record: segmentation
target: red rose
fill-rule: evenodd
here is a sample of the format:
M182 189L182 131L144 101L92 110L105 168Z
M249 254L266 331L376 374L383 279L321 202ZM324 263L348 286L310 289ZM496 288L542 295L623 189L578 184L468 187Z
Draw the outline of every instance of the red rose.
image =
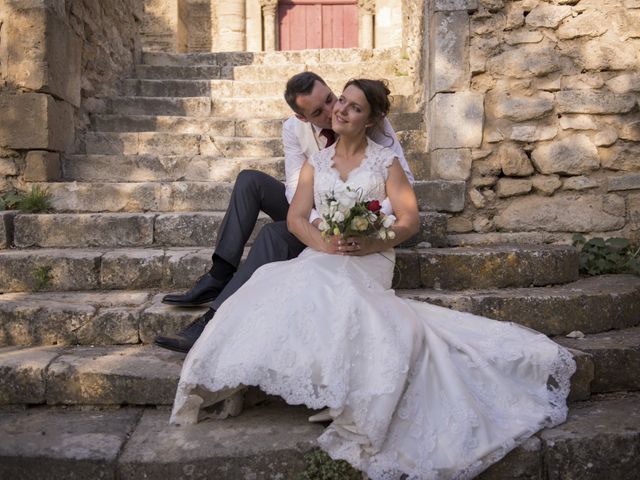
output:
M368 210L374 213L377 213L381 208L380 202L377 200L373 200L369 202L368 201L367 208Z

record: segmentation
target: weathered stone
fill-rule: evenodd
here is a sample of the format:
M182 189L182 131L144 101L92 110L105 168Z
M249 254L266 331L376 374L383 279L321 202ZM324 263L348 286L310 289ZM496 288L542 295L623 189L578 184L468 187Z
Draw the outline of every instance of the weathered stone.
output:
M479 209L484 208L486 205L486 199L482 194L482 193L475 188L472 188L469 192L469 197L474 206Z
M13 220L18 211L0 211L0 249L4 249L10 247L13 243Z
M639 190L640 190L640 174L629 174L620 176L613 177L609 177L608 182L608 186L607 191Z
M139 311L129 308L118 307L114 308L103 309L89 321L76 330L77 338L77 342L82 345L102 345L125 344L134 344L139 342L138 328L139 318Z
M618 139L618 135L617 131L613 128L605 128L597 133L594 139L594 144L599 147L613 145Z
M521 125L512 127L510 138L515 141L528 142L534 142L550 140L556 137L558 130L556 126L534 125Z
M593 358L590 354L574 349L570 349L570 352L576 362L576 371L571 378L570 394L566 401L571 402L588 400L591 395L591 384L594 378L594 365ZM554 341L561 343L560 339L565 337L554 337Z
M154 240L157 245L176 246L211 246L215 245L218 229L222 221L222 217L219 213L209 212L201 212L203 213L191 214L187 213L181 214L162 214L157 217L155 223L154 236Z
M560 119L561 128L565 130L569 129L576 130L597 130L598 127L592 116L586 115L563 115Z
M162 202L169 203L171 192L164 188L162 184L154 182L136 183L101 183L95 182L91 183L77 182L56 182L39 185L47 188L51 194L51 203L55 210L64 211L107 212L119 212L162 211L165 206ZM166 210L170 210L167 205Z
M61 179L61 170L60 157L58 153L43 151L30 151L26 157L26 163L23 175L24 180L28 182L41 182L56 181Z
M478 177L471 178L471 186L475 188L480 187L490 187L496 184L498 180L498 176L482 176Z
M566 422L559 426L539 433L543 443L544 468L550 480L559 480L563 478L579 478L587 480L603 478L614 478L622 480L630 480L634 479L640 466L640 411L638 407L639 399L637 395L631 394L620 398L602 399L574 405Z
M433 211L458 212L464 210L465 192L465 181L441 181L436 180L432 181L415 182L414 187L418 200L418 204L421 211Z
M531 437L524 442L521 446L513 450L502 459L498 463L494 464L478 476L476 480L538 480L542 478L541 441L536 437Z
M169 211L225 211L228 205L232 188L232 184L214 184L207 182L174 182L169 186L170 190L167 192L166 205L161 204L162 210Z
M578 42L563 46L566 54L571 57L579 68L590 71L617 70L622 71L636 69L638 64L637 51L637 46L631 42L622 40L620 36L609 31L597 39L593 39L586 42Z
M630 372L637 372L640 367L640 331L637 327L628 329L589 335L581 339L559 338L558 342L570 348L578 349L591 355L594 363L594 380L591 386L592 392L633 391L640 389L640 378Z
M200 277L210 268L211 260L211 248L195 250L191 249L177 249L167 250L163 267L164 271L163 276L166 285L170 288L191 288Z
M628 216L629 220L629 227L634 230L640 230L640 194L632 194L627 197Z
M469 16L466 11L458 11L454 12L439 12L434 15L434 26L433 39L430 43L433 49L431 57L433 63L430 70L432 77L430 84L432 93L447 91L454 91L463 89L468 86L470 78L469 65L469 52L468 48L469 38Z
M161 300L164 295L164 293L154 298L153 304L142 312L140 318L140 340L144 343L152 343L158 335L170 335L180 331L206 312L206 307L200 308L178 309L162 304ZM210 268L205 264L206 269Z
M316 446L316 439L322 432L322 426L310 423L306 419L312 412L303 407L281 406L267 404L246 410L237 417L219 421L207 421L185 428L177 428L168 423L168 412L158 411L146 412L119 459L118 477L124 480L164 477L169 478L180 478L187 469L194 478L249 478L260 480L271 478L293 478L306 469L304 454Z
M544 174L557 173L564 173L574 175L584 173L597 169L600 165L598 151L589 138L581 134L577 134L562 140L539 146L531 153L531 158L536 168L539 172Z
M553 174L551 175L535 175L532 179L532 185L535 190L545 195L550 196L563 185L558 175Z
M472 232L473 228L472 222L468 219L463 217L449 217L447 224L447 233L461 233Z
M17 291L48 290L91 290L98 287L98 266L102 252L87 250L75 250L71 251L48 249L26 251L14 250L3 252L0 256L0 291L6 292Z
M466 149L460 149L448 150L437 150L432 153L431 162L431 178L435 179L450 180L467 180L470 175L472 162L470 150Z
M157 348L123 346L121 347L78 347L68 351L56 358L49 367L46 374L47 387L46 398L48 404L89 404L168 405L172 404L184 355Z
M3 126L0 130L0 145L18 149L39 149L63 151L71 144L74 134L73 107L68 103L55 100L51 95L32 93L13 95L5 94L0 96L0 109L3 113Z
M524 9L521 3L508 3L506 6L506 17L505 30L511 30L520 27L524 25L525 18L524 13Z
M490 95L487 100L489 106L488 108L497 118L507 118L514 121L523 121L542 117L553 109L554 102L554 98L553 94L546 92L542 92L535 96L527 96L513 95L507 92Z
M607 87L614 92L618 94L623 94L631 92L640 92L640 74L636 73L624 73L613 78L606 82Z
M461 92L449 94L438 93L431 102L431 144L433 149L460 148L476 148L481 146L484 115L484 100L483 95L471 92Z
M498 197L503 198L529 193L532 188L532 181L527 179L500 178L497 183L496 190Z
M640 145L633 143L621 143L608 148L603 148L599 149L602 167L613 170L632 171L636 171L640 169Z
M565 75L561 77L561 90L581 90L585 89L587 90L598 89L604 86L605 80L601 72L590 72L574 75Z
M474 37L496 35L504 29L506 20L505 16L501 12L497 12L491 15L474 15L471 19L471 30Z
M138 249L120 249L104 254L101 261L100 282L102 287L111 289L140 288L156 287L162 285L164 255L164 251L160 250Z
M14 243L20 247L71 247L75 246L84 247L120 247L143 246L151 245L153 241L153 230L154 214L61 214L37 214L17 215L14 221L15 231Z
M495 217L496 226L502 230L513 231L532 231L540 229L547 231L585 232L602 232L621 228L625 225L624 199L614 195L574 195L547 197L526 197L513 199L506 209ZM610 209L608 204L610 200L616 202L623 211L614 214L608 213Z
M14 159L8 158L0 158L0 176L5 177L17 175L18 171L16 164Z
M137 423L140 413L130 409L114 411L77 411L55 410L32 410L24 412L3 413L0 419L0 434L4 438L0 450L0 456L4 459L0 465L0 477L20 479L36 478L61 479L116 479L116 462L120 452Z
M608 21L606 17L601 11L588 11L582 14L564 21L557 31L558 38L565 40L585 36L597 37L603 34L607 31L607 27Z
M640 142L640 120L625 122L621 125L619 137L620 139L635 142Z
M482 215L477 215L473 220L473 228L475 232L488 232L493 230L494 226L493 221L486 216Z
M488 143L496 143L501 142L504 138L504 136L500 129L491 129L487 128L485 131L485 141Z
M435 0L434 5L434 11L438 12L441 11L456 11L461 10L472 11L478 9L478 0Z
M636 97L632 95L615 94L604 91L580 90L567 90L556 93L556 107L559 112L566 113L608 114L629 112L636 105Z
M541 4L533 9L527 16L525 20L526 24L532 27L556 28L563 19L571 15L571 6L556 6Z
M541 42L544 37L541 32L535 31L515 31L517 32L512 32L506 35L505 40L507 44L511 45L515 45L533 43L537 43Z
M0 404L40 404L44 402L46 385L45 380L45 371L48 366L60 353L60 348L44 347L25 349L14 347L0 348ZM6 437L1 444L6 445ZM6 412L0 417L5 418Z
M488 157L494 151L491 149L475 149L471 151L472 156L472 160L474 161L482 159Z
M450 290L517 287L528 287L534 285L546 285L573 281L578 278L578 253L573 247L561 246L539 246L535 247L498 246L494 247L480 247L433 249L420 250L420 266L423 287Z
M584 190L593 188L597 188L599 186L598 182L590 178L583 176L577 176L566 178L563 182L563 190Z
M497 157L503 173L508 176L522 177L531 175L534 171L533 167L528 157L524 151L516 145L505 143L500 146L497 153Z

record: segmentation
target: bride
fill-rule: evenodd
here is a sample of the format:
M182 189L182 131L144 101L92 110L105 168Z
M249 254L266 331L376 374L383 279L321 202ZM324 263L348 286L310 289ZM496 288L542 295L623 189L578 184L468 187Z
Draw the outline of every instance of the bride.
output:
M418 229L416 198L394 153L370 140L365 133L378 126L389 110L388 90L382 82L362 79L348 82L333 111L333 128L340 136L337 143L313 156L301 171L298 187L289 211L288 227L308 248L296 259L262 266L242 288L222 305L185 360L171 417L172 424L193 424L222 402L229 406L240 388L251 384L270 394L280 395L290 404L303 404L314 409L328 408L327 417L331 422L317 442L333 459L344 459L373 479L471 479L542 428L562 423L567 415L566 399L575 364L568 352L538 332L507 322L501 322L399 297L390 289L394 267L394 246L412 236ZM310 210L334 192L346 187L368 193L370 200L389 198L397 220L393 227L395 238L322 238L321 232L308 222Z

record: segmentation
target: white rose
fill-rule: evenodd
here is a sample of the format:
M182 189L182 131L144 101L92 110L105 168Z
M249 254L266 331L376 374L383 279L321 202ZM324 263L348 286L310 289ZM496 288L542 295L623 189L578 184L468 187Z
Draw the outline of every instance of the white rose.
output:
M366 231L368 227L368 222L366 218L362 216L356 216L356 217L352 219L350 226L352 230L361 231Z
M345 217L345 216L341 211L337 211L333 214L332 219L332 221L336 222L340 222L344 221Z
M396 236L395 232L393 230L389 230L387 233L387 236L388 238L393 240Z
M387 237L387 232L384 230L379 230L378 233L379 238L385 240Z
M324 231L328 230L329 228L329 224L324 220L322 220L318 226L319 230Z
M393 215L388 215L383 218L382 224L384 228L388 228L392 226L395 222L396 221L396 217Z

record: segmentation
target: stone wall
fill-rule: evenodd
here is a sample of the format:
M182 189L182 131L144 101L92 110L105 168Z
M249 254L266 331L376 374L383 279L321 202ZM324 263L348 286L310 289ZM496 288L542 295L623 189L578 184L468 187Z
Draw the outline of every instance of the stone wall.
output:
M2 191L23 186L22 181L46 181L59 179L60 173L60 155L75 150L75 132L87 127L89 112L104 109L104 98L115 94L121 77L132 70L135 57L140 50L136 42L138 22L141 17L140 1L132 0L111 0L107 2L86 0L0 0L0 142L0 170L3 175Z
M637 238L640 227L640 0L579 0L432 0L430 16L429 103L431 174L436 178L467 181L468 196L466 209L449 220L450 233L491 232L548 232L558 238L564 233L579 232L609 236L620 235Z

